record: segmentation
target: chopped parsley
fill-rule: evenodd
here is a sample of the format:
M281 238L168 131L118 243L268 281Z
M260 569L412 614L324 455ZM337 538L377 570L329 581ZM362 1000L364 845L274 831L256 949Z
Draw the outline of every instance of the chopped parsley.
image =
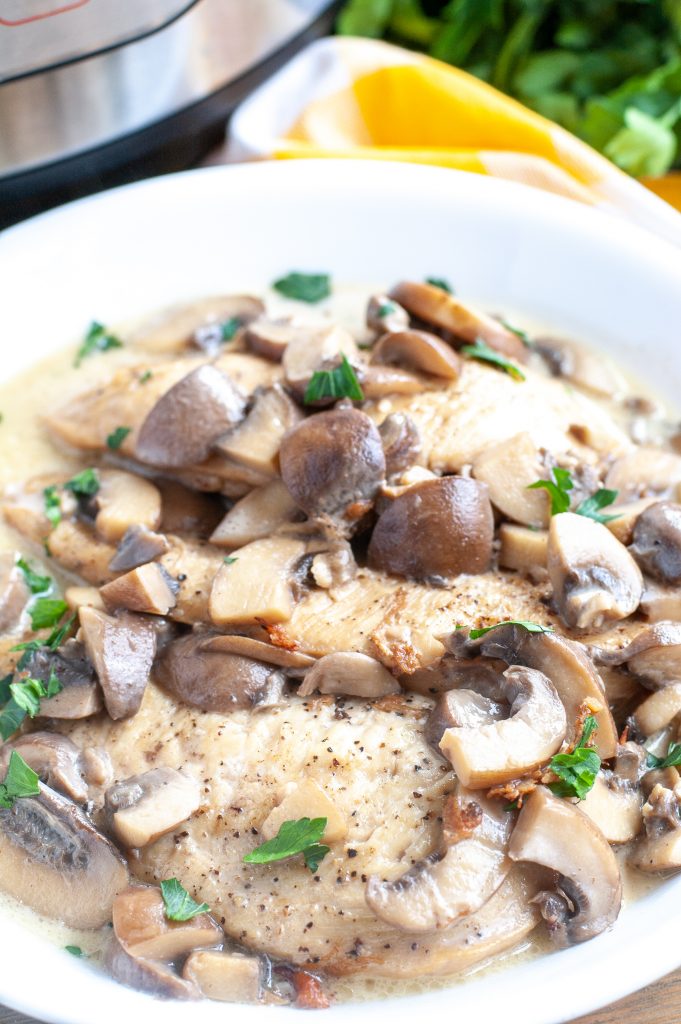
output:
M47 592L52 588L53 582L50 576L42 576L36 573L25 559L19 558L16 563L17 567L21 570L28 587L32 594L39 594Z
M324 817L312 819L304 818L283 822L276 837L262 844L243 857L245 863L263 864L281 860L303 853L306 868L315 873L319 864L330 851L328 846L320 844L328 819Z
M0 784L0 807L11 810L16 799L30 797L39 795L40 791L38 783L39 777L16 751L12 751L4 782Z
M64 488L70 491L78 497L90 497L97 493L100 488L100 482L96 470L92 468L87 468L74 476L64 484Z
M509 322L505 320L501 320L500 323L510 332L519 338L526 347L530 348L534 347L534 344L526 331L513 325Z
M346 397L350 398L354 401L362 401L364 396L355 372L352 366L345 355L342 355L342 360L340 365L330 370L316 371L312 376L304 395L304 404L310 404L326 398L338 399Z
M585 720L581 737L571 753L553 755L549 767L560 781L550 783L549 787L554 794L561 797L584 799L593 786L601 766L601 759L594 749L588 746L592 735L598 728L595 718L590 714Z
M681 765L681 743L672 741L668 748L667 754L663 757L659 757L647 751L647 767L653 769L663 769L669 767L676 767Z
M12 683L13 676L11 674L0 681L0 691L4 705L0 711L0 735L5 742L8 739L15 733L22 723L26 716L26 712L20 707L11 696L10 687Z
M56 486L50 486L43 489L44 505L45 514L52 527L56 527L61 521L61 500Z
M547 491L551 500L551 516L568 511L570 504L570 497L568 492L573 489L573 483L570 472L560 467L553 467L550 472L551 479L540 479L529 485L527 489L543 489Z
M68 605L66 601L62 599L52 598L38 598L29 610L32 628L35 631L45 628L52 628L59 622L68 609Z
M55 696L64 688L52 668L47 685L44 684L42 680L30 677L26 677L15 683L10 684L9 689L15 705L31 718L36 717L40 711L40 703L42 698L50 698Z
M132 427L120 426L107 436L106 443L109 449L114 450L119 449L125 439L131 431Z
M397 311L397 306L393 302L387 301L379 306L377 313L379 319L387 318ZM365 346L368 348L371 346Z
M26 668L32 653L43 648L54 650L60 646L66 635L70 630L76 618L75 611L63 624L54 628L46 640L31 640L20 643L11 648L12 652L20 650L24 652L16 668L20 671Z
M598 523L605 524L619 518L619 515L603 514L599 510L610 505L616 500L619 492L615 490L601 488L592 495L580 503L574 511L578 514L590 518Z
M521 627L530 633L550 633L554 632L553 627L547 627L531 621L521 620L505 620L487 627L469 630L469 638L474 640L486 635L491 631L504 626L517 626Z
M313 304L327 298L331 293L331 279L329 274L310 274L298 272L292 272L273 283L272 287L285 297Z
M187 891L176 878L160 881L160 885L164 906L165 917L171 921L185 922L201 914L209 912L209 906L205 903L200 904L193 900Z
M232 317L227 320L219 324L219 328L222 341L231 341L242 326L242 321L237 317Z
M452 295L455 293L453 288L447 279L436 277L425 277L425 283L442 290Z
M230 565L235 563L238 561L238 557L229 556L225 556L223 560L225 564L226 564Z
M66 945L64 948L67 952L74 956L78 958L87 958L88 955L78 946L74 945Z
M475 360L489 363L497 367L505 372L515 380L522 381L526 379L525 375L518 366L507 359L480 339L478 338L473 345L466 345L462 347L461 352Z
M84 339L76 355L74 366L79 367L84 359L93 355L123 346L122 341L102 324L96 321L92 321L87 331Z
M150 369L146 369L139 378L139 383L143 384L149 381L153 377L153 373Z

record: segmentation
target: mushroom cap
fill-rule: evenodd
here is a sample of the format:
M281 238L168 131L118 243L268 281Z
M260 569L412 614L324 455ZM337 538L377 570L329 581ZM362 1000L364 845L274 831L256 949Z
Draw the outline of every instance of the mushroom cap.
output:
M211 365L205 364L190 372L167 391L151 409L141 427L135 445L135 455L140 461L153 466L176 468L201 463L208 458L213 443L244 416L245 399L227 377Z
M83 606L78 610L83 642L90 661L94 667L103 692L105 705L111 718L117 720L132 716L139 710L144 694L156 651L157 636L153 626L145 617L131 613L123 613L117 618L91 607Z
M353 365L358 361L359 352L353 336L341 327L326 323L319 323L300 328L287 346L282 358L282 367L286 383L296 398L302 399L314 373L337 361L344 354Z
M200 806L201 798L199 786L195 779L170 767L161 767L126 779L109 788L105 796L105 802L117 838L129 849L140 849L185 822Z
M421 451L421 439L415 423L409 416L403 413L390 413L379 426L379 432L383 446L386 463L386 477L390 477L394 474L402 472L415 464Z
M366 311L366 321L367 327L379 336L389 331L399 331L407 329L410 321L409 314L397 303L385 294L378 294L370 297Z
M596 656L601 664L618 666L626 664L629 671L651 689L663 688L671 683L681 682L681 622L662 621L643 629L626 647L613 652L596 651Z
M133 957L144 957L167 961L171 961L199 947L215 945L224 939L224 932L207 912L185 921L171 921L166 916L161 890L153 886L132 886L118 894L114 901L112 918L115 936L126 951Z
M642 570L648 575L665 584L681 584L681 504L665 501L655 503L646 508L637 518L633 531L633 543L629 549Z
M410 329L398 331L390 331L382 335L374 346L371 356L371 364L397 365L450 380L457 380L461 371L461 359L456 352L439 337L426 331Z
M113 934L104 957L104 967L113 978L125 986L163 998L184 999L198 999L200 995L199 991L191 981L178 976L171 967L161 962L141 957L134 957L126 951Z
M643 581L640 569L627 550L606 527L585 516L567 512L552 516L549 531L547 564L555 602L563 620L570 628L587 629L599 628L627 617L637 610L642 594Z
M58 733L43 731L36 731L19 736L10 743L4 743L0 748L0 773L4 774L8 766L11 754L14 749L33 770L47 786L60 792L78 803L84 803L88 797L88 789L79 765L80 750L69 738Z
M307 696L316 691L323 694L332 694L361 697L372 700L391 694L400 692L399 684L392 674L377 660L367 655L354 652L335 652L322 657L308 670L298 692L299 696Z
M258 355L275 362L280 362L288 345L296 336L300 329L300 325L296 323L292 317L279 317L275 318L264 316L251 322L247 328L244 337L247 347Z
M422 580L452 576L462 573L479 573L488 570L491 558L494 527L492 510L485 485L468 478L450 476L420 482L410 487L397 496L380 516L374 528L369 547L369 560L371 565L386 572Z
M622 886L618 861L600 829L575 804L555 796L544 786L540 786L525 799L511 838L508 853L513 861L529 861L559 873L558 888L564 892L572 905L571 911L563 899L564 913L549 924L550 935L556 945L564 946L588 940L611 926L617 918L621 906Z
M108 568L113 572L126 572L132 570L161 556L170 550L170 545L164 535L154 532L143 525L135 524L126 529L118 544L116 553L110 561Z
M64 719L77 719L89 717L103 708L102 693L92 666L86 655L84 645L75 639L69 639L55 651L43 646L32 653L26 667L30 676L39 679L46 685L53 671L62 685L62 690L54 696L41 701L40 711L41 717Z
M280 451L281 476L295 503L310 516L343 516L350 505L371 501L385 475L386 462L380 435L374 423L366 414L353 408L340 407L308 417L289 431L282 440Z

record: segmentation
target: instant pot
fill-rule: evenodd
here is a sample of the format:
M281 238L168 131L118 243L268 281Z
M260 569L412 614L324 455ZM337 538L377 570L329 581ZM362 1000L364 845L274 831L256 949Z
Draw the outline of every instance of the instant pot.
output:
M228 114L250 91L308 41L329 32L338 3L322 0L39 0L0 0L0 227L62 201L140 177L189 167L221 140Z

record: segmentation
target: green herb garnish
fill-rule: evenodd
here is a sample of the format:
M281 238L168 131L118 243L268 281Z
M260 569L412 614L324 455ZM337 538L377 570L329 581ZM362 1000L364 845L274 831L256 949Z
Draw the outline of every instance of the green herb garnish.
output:
M242 321L237 317L232 317L220 324L221 341L229 341L233 339L242 325Z
M519 620L505 620L487 627L469 630L469 639L474 640L486 635L491 631L504 626L518 626L523 628L530 633L550 633L554 632L553 627L540 625L531 621Z
M68 609L68 605L66 601L62 599L46 598L38 598L29 610L32 628L35 631L45 628L52 628L59 622Z
M225 564L226 564L230 565L235 563L238 561L238 557L226 556L223 560Z
M313 819L303 818L282 823L277 836L256 848L243 858L245 863L263 864L281 860L303 853L305 864L313 873L317 870L319 864L330 851L328 846L320 844L328 819L323 817Z
M41 699L55 697L63 688L53 668L46 687L42 680L30 677L24 678L15 683L11 683L9 688L15 705L31 718L39 714Z
M119 426L107 437L106 442L109 449L114 450L119 449L125 439L130 433L132 428L124 426Z
M185 922L201 914L209 912L209 906L205 903L199 904L191 898L187 891L176 878L160 881L160 886L164 904L164 910L167 920Z
M16 564L21 571L28 586L32 594L39 594L44 593L50 590L53 584L51 577L38 575L31 567L25 559L19 558Z
M32 653L43 648L54 650L58 648L71 628L76 618L75 612L60 626L56 626L48 637L44 641L38 640L25 641L14 646L9 650L16 651L20 650L24 652L17 666L18 671L23 670L27 665Z
M309 274L298 272L292 272L273 283L272 287L285 297L309 303L316 303L328 297L331 293L331 279L329 274Z
M0 735L4 741L10 738L20 727L26 716L25 711L17 705L13 698L6 702L0 713Z
M139 383L144 384L153 377L153 373L150 369L146 369L139 378Z
M16 751L11 752L8 768L4 782L0 786L0 807L11 810L16 799L30 797L39 795L40 791L38 783L39 777Z
M647 751L647 767L653 769L663 769L669 767L676 767L681 765L681 742L676 742L672 741L669 745L667 753L664 757L659 757Z
M551 515L559 514L567 511L570 506L570 497L568 493L574 487L570 472L560 467L553 467L550 472L551 479L540 479L529 485L527 489L543 489L547 491L551 500Z
M350 398L354 401L362 401L364 396L355 371L344 354L340 365L330 370L316 371L312 376L304 395L304 404L310 404L326 398L338 399L346 397Z
M520 370L518 366L511 362L478 338L473 345L466 345L462 347L461 352L473 359L491 364L497 367L505 372L515 380L522 381L526 379L524 373Z
M92 468L87 468L76 475L64 484L64 488L70 491L78 497L88 497L97 493L100 488L100 482L96 470Z
M92 321L88 329L83 342L77 352L74 364L78 368L84 359L98 352L104 352L115 348L119 348L123 346L123 342L103 325L96 321Z
M395 304L389 301L380 305L377 312L378 319L382 319L390 316L396 312L397 308ZM372 346L368 345L364 348L369 348Z
M520 339L526 347L533 348L534 344L526 331L513 325L509 322L505 320L501 320L500 323L509 331Z
M605 489L601 488L594 494L583 501L576 507L575 512L580 515L590 518L598 523L605 524L619 518L619 515L603 514L599 510L610 505L616 500L619 492L616 490Z
M64 948L67 952L74 956L78 958L87 958L88 955L78 946L72 945L66 945Z
M454 289L448 281L447 279L436 277L425 277L425 283L442 290L450 294L454 295Z
M588 744L593 733L598 727L595 718L590 715L585 719L582 734L577 745L571 753L553 755L549 767L561 780L548 786L554 794L561 797L584 799L593 786L601 766L601 758Z
M61 500L56 486L49 486L43 490L45 514L52 527L56 527L61 522Z

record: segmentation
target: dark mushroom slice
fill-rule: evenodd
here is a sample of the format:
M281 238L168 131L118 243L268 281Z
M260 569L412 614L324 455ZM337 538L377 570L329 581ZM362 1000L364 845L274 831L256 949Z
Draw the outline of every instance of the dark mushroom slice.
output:
M667 501L652 504L638 516L633 531L633 542L629 550L643 571L655 579L665 584L681 584L681 505Z
M447 653L412 673L402 674L399 678L402 687L407 690L431 697L452 690L461 689L474 690L480 693L488 692L493 686L498 685L498 679L504 667L501 662L495 663L484 658L468 659Z
M157 352L169 353L190 346L212 353L220 349L225 340L222 328L224 324L246 325L264 313L264 304L260 299L249 295L218 295L204 298L170 308L144 322L134 334L132 340L141 347Z
M371 364L396 365L449 380L457 380L461 371L461 359L456 352L439 337L428 332L414 329L389 332L380 337L372 351Z
M265 477L275 477L278 471L277 458L282 440L288 430L292 429L302 418L302 412L278 383L256 393L253 405L245 419L231 431L216 441L213 447L215 452L233 462Z
M165 536L155 532L143 525L136 524L128 527L118 544L116 553L109 563L108 569L112 572L128 572L167 553L170 549L170 544Z
M379 432L383 446L386 464L386 477L390 477L403 471L414 465L420 455L422 447L421 440L416 423L405 413L390 413L379 426Z
M155 677L162 686L180 700L205 711L225 712L238 709L270 706L281 701L285 685L285 675L279 667L236 654L211 649L212 638L198 634L181 638L168 646L156 665Z
M256 956L247 956L240 953L224 951L199 950L190 954L183 968L183 977L195 984L204 997L217 1001L244 1004L260 1002L262 989L262 963Z
M148 993L156 997L172 999L199 999L200 994L197 988L188 980L182 978L168 965L154 960L130 955L113 935L104 956L104 967L107 973L117 981L125 986Z
M199 785L195 779L169 767L160 767L117 783L108 789L105 798L106 811L110 817L113 830L118 840L128 849L138 849L148 845L188 819L200 807L201 797Z
M83 644L99 680L108 714L115 721L132 716L139 710L144 694L156 651L156 633L150 621L133 613L123 613L116 618L91 607L81 607L79 614Z
M527 359L527 350L518 336L506 328L497 320L461 302L443 289L425 283L401 282L391 290L390 297L402 305L413 317L450 334L461 343L473 343L479 338L501 353L524 363Z
M370 565L386 572L422 580L437 580L463 573L481 573L488 569L491 561L494 527L493 516L485 485L469 478L449 476L426 481L413 485L397 496L380 516L372 534L368 552Z
M72 928L92 929L101 927L110 921L114 897L128 885L128 869L111 843L102 836L74 803L40 783L40 796L16 799L11 809L0 809L0 889L47 917L60 921Z
M0 749L0 774L4 777L12 751L16 751L39 776L42 782L78 803L84 803L88 798L88 790L80 765L81 751L69 738L58 733L43 731L36 731L18 737L10 743L5 743Z
M157 562L149 562L118 577L100 588L100 593L107 611L112 612L122 609L142 613L165 616L175 607L178 585Z
M225 509L223 499L218 495L197 491L174 480L164 479L157 479L156 483L162 495L162 515L160 529L164 533L179 535L189 534L194 538L208 538L223 516ZM143 561L152 560L151 557Z
M141 427L135 445L135 455L142 462L153 466L175 468L197 464L207 459L216 440L244 417L245 403L243 396L226 376L210 365L202 365L188 374L163 395L148 414Z
M0 632L9 632L17 627L31 595L22 573L17 564L17 556L13 553L7 552L0 555Z
M607 840L587 815L574 804L551 794L546 787L540 786L525 799L510 842L508 853L512 860L536 863L558 874L557 891L541 893L537 898L554 944L563 947L588 940L610 927L617 918L621 907L622 886L618 862Z
M287 347L300 334L301 330L307 335L309 331L309 325L302 324L293 317L271 317L263 316L252 322L247 329L244 336L247 347L256 354L273 362L281 362Z
M365 413L350 407L339 407L329 411L316 414L304 420L285 435L280 448L280 467L282 479L296 504L310 516L322 516L344 517L351 506L360 505L369 507L385 474L386 463L380 435L374 423Z
M86 653L84 645L75 639L70 639L54 651L44 646L32 652L26 666L29 675L42 681L46 687L53 672L63 688L54 697L41 699L40 717L60 719L79 719L89 717L99 712L103 708L102 692L95 673Z
M296 650L290 650L244 636L229 634L219 634L207 637L203 646L203 650L239 655L269 664L285 668L305 670L315 664L315 658Z
M115 937L132 957L143 957L166 961L172 961L198 948L217 945L224 940L224 933L215 920L206 912L186 921L172 921L167 918L161 890L153 886L132 886L118 894L114 902L112 919Z
M354 652L335 652L322 657L310 668L298 690L299 696L308 696L316 691L322 694L330 694L360 697L372 700L391 694L400 692L399 684L392 674L377 660L367 655Z
M105 469L98 472L99 489L92 499L92 503L95 514L95 527L98 534L106 541L118 544L130 528L136 526L151 531L159 526L161 519L161 495L158 489L152 482L137 474L118 470Z
M394 300L385 294L372 295L369 300L366 312L366 326L377 335L382 335L387 332L406 330L410 323L409 313Z
M650 689L662 688L673 682L681 682L681 622L662 621L644 629L626 646L616 651L603 651L592 647L592 654L597 662L609 666L617 666L626 665L629 671Z

